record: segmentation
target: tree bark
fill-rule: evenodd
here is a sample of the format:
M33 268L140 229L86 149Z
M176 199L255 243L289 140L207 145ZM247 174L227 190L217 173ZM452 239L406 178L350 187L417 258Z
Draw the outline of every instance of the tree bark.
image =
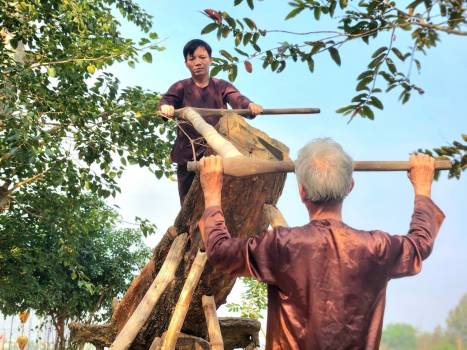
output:
M204 203L198 177L196 177L186 197L182 208L174 223L174 227L167 232L153 252L153 257L134 280L115 310L108 334L118 333L136 308L161 267L167 254L169 247L175 236L184 232L189 233L189 241L185 249L184 257L177 271L175 280L161 297L146 323L141 329L130 348L137 350L149 348L155 337L160 337L167 330L172 313L188 274L192 263L201 244L198 222L204 211ZM233 237L246 237L259 234L266 229L269 223L262 210L265 204L276 205L284 185L286 174L268 174L236 178L225 175L222 196L222 204L227 226ZM273 160L288 160L288 148L259 130L249 126L245 119L234 115L227 115L222 118L217 126L219 133L225 137L245 156ZM208 261L192 299L191 304L181 331L186 334L206 339L207 331L201 300L202 295L212 295L217 306L223 305L235 282L235 278L215 270Z

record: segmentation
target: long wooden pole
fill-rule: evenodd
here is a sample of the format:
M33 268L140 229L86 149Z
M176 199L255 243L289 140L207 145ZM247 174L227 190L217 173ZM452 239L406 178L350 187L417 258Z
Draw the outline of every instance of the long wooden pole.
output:
M189 308L193 293L197 286L207 260L207 256L205 252L198 251L184 285L180 295L170 322L169 327L163 341L162 350L171 350L175 349L178 336L185 319L186 314Z
M188 234L185 233L176 237L158 274L154 280L143 298L123 328L116 337L110 348L114 350L124 350L128 349L138 333L147 320L160 297L170 283L174 279L177 268L183 256L184 248L188 240Z
M238 177L262 174L285 172L294 172L295 169L293 161L289 160L285 161L277 161L258 159L249 158L241 156L241 157L223 158L224 174ZM409 170L409 161L354 161L354 171L405 171ZM435 168L438 170L446 170L450 169L452 165L449 160L435 160ZM189 171L198 171L198 166L197 162L188 162L187 167Z
M319 108L276 108L274 109L264 109L261 115L269 115L300 114L304 115L321 113ZM232 113L244 116L252 115L250 109L219 109L199 108L189 107L204 117L211 116L218 116L223 115L227 113ZM175 110L175 116L182 119L187 108L182 108Z
M224 348L223 340L218 318L217 318L215 301L213 296L204 295L202 298L202 303L207 325L209 337L209 341L211 346L211 350L223 350Z

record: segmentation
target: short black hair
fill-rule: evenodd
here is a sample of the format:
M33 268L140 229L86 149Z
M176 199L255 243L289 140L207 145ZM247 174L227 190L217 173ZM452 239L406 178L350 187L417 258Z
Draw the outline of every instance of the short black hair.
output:
M212 51L212 49L209 44L204 41L200 39L193 39L186 43L183 49L183 54L186 62L188 55L193 55L194 51L199 47L201 47L205 48L208 53L209 57L211 57Z

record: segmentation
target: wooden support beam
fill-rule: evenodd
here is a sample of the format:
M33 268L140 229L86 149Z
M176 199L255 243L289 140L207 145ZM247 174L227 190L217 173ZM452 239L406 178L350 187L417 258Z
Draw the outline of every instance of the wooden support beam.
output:
M175 273L184 255L183 252L188 239L188 234L185 233L177 237L173 242L161 269L138 306L117 336L109 349L116 350L124 350L128 349L138 333L147 320L160 297L167 287L175 277Z
M289 160L281 161L275 161L260 159L249 158L242 156L240 157L224 158L223 162L224 168L224 174L238 177L272 173L289 172L294 172L295 169L293 161ZM409 170L409 161L354 161L354 171L405 171ZM453 166L449 160L435 160L435 170L447 170ZM187 162L187 169L190 171L198 171L198 162Z
M265 204L264 207L264 213L267 223L268 221L273 228L274 228L278 226L288 227L288 225L285 219L279 209L274 206L270 204Z
M169 327L163 341L162 350L174 350L177 340L178 335L184 322L186 314L189 308L193 293L197 286L207 260L207 256L205 252L198 251L198 252L194 260L180 295L170 322Z
M224 348L223 340L221 332L219 323L216 312L216 307L214 297L205 295L202 298L202 303L205 316L207 324L210 346L211 344L211 350L223 350Z

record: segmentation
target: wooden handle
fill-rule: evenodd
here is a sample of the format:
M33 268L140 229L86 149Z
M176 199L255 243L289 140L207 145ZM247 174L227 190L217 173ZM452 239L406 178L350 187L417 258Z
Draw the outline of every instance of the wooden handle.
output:
M274 161L241 157L223 158L224 174L238 177L262 174L285 172L294 172L294 164L292 160L284 161ZM409 161L354 161L354 171L405 171L409 170ZM450 169L452 165L449 160L435 160L435 170L446 170ZM187 169L190 171L198 171L198 162L187 162Z
M175 110L174 116L181 118L186 108L191 108L197 112L203 117L212 116L217 116L222 115L226 113L233 113L245 116L251 115L251 111L248 109L218 109L200 108L186 107ZM261 115L269 115L292 114L315 114L320 113L320 108L277 108L275 109L264 109Z

